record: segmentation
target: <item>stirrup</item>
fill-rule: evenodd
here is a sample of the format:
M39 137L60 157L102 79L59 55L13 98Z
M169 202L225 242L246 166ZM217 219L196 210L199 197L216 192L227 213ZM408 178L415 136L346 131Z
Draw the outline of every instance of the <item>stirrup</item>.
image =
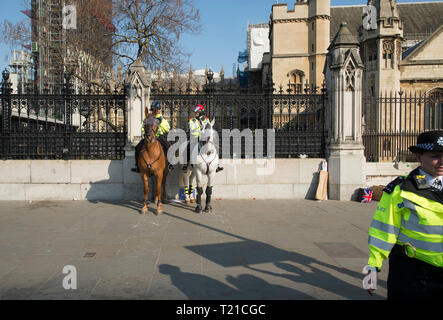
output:
M168 164L168 168L170 171L174 169L174 166L172 164Z
M225 169L222 167L217 167L216 169L216 173L223 170Z
M139 168L131 168L132 173L133 172L135 172L139 173L140 172Z
M187 165L183 165L182 170L185 171L186 171L188 166Z

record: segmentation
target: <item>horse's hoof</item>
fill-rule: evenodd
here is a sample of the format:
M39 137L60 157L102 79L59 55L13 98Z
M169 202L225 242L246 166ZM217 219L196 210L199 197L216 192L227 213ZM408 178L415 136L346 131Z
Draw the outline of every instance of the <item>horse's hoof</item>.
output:
M195 212L199 214L202 213L202 208L199 206L198 205L195 209Z
M188 199L186 199L185 202L187 204L191 203L192 202Z
M204 212L207 213L211 213L212 211L212 207L205 207Z
M195 203L195 199L190 199L190 203Z
M144 208L140 210L140 214L146 214L148 210L146 209L148 208Z

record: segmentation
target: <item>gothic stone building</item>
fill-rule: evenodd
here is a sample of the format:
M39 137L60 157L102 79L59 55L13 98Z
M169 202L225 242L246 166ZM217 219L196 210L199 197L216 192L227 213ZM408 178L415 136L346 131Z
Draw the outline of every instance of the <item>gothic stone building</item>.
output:
M337 33L342 22L346 22L351 33L358 37L365 69L364 76L364 95L377 95L382 92L401 89L428 91L442 86L443 63L442 39L443 1L434 2L398 3L394 0L370 0L354 6L330 6L330 0L297 0L291 9L287 4L276 4L272 6L269 24L270 53L264 55L263 73L270 75L278 91L281 85L285 92L289 83L296 92L308 83L310 87L321 87L324 78L323 71L328 47ZM364 16L363 11L368 4L373 4L377 9L377 28L373 30L364 30L362 24ZM263 75L263 81L267 77Z

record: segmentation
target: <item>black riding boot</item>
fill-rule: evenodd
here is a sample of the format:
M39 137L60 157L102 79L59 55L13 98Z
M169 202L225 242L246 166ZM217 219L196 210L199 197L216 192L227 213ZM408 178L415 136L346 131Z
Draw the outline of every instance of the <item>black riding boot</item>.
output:
M212 185L211 187L207 186L206 191L206 205L204 211L204 212L208 213L212 211L211 201L212 189Z
M169 170L170 171L174 169L173 165L168 161L167 157L168 151L168 147L169 149L170 144L165 135L162 135L158 137L158 141L159 141L163 149L165 155L167 166Z
M141 150L143 147L145 140L146 139L142 139L137 145L135 148L135 168L131 168L131 171L134 172L140 172L140 170L138 166L138 160Z
M201 213L202 211L201 201L201 197L203 193L203 188L201 187L197 187L197 201L196 199L197 207L195 208L195 212L197 213Z

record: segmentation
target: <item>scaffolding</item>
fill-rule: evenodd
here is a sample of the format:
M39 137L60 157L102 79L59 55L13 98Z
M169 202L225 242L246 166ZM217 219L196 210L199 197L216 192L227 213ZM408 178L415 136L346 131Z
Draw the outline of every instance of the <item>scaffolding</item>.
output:
M10 75L11 80L12 84L13 93L23 93L27 90L27 86L31 83L33 70L33 66L32 55L28 51L22 50L14 50L13 55L13 59L9 61Z
M37 68L37 90L41 92L47 91L52 93L60 91L63 85L64 60L66 55L66 37L62 22L63 22L62 10L65 0L32 0L33 18L33 37L32 50L35 57Z
M111 53L107 58L99 55L94 55L94 50L87 50L91 41L96 45L110 46L111 37L100 37L100 33L104 35L116 29L112 24L112 13L105 10L112 5L111 0L102 0L90 6L87 0L83 1L77 0L30 0L32 5L32 40L31 49L36 68L35 77L35 85L38 92L58 93L63 88L64 80L64 72L68 69L72 72L78 72L87 81L93 80L96 76L96 69L106 72L111 68L112 60ZM82 24L75 30L66 30L63 26L63 9L66 4L74 4L79 8L88 9L81 12ZM80 79L75 79L74 88L80 87ZM93 36L89 35L88 32L92 32ZM105 12L99 12L102 8Z

